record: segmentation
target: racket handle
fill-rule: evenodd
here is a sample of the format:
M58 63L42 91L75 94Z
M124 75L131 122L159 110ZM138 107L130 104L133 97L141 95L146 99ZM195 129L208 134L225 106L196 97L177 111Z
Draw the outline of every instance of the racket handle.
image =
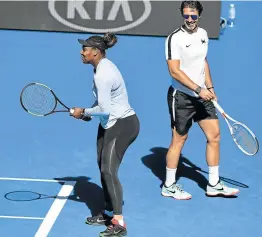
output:
M73 114L74 113L74 109L70 109L70 114Z
M224 110L222 108L218 103L216 100L212 100L213 103L217 110L222 114L224 114Z

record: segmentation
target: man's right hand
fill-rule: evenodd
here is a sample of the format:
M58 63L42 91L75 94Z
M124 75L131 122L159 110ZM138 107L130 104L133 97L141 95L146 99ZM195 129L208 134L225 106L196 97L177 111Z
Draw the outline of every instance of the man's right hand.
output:
M200 97L205 100L210 100L215 99L215 95L207 89L202 88L199 94Z

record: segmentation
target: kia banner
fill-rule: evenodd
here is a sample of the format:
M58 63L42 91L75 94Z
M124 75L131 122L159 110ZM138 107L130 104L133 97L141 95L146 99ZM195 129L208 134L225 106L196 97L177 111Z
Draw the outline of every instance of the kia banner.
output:
M70 0L66 1L58 0L40 1L36 0L26 1L12 1L14 0L4 1L0 0L0 29L30 30L49 31L74 32L101 33L110 31L118 34L135 35L160 36L166 36L183 24L180 10L181 1L127 0ZM221 1L201 1L204 8L200 23L202 27L206 29L210 38L218 38L220 29L220 19Z

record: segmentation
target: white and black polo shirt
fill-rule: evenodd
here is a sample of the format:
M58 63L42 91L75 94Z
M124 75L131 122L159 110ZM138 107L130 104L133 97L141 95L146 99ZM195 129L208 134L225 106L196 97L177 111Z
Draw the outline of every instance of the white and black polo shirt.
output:
M198 27L197 31L193 33L189 33L182 27L175 31L170 34L167 38L165 44L165 48L166 60L180 60L180 68L190 79L203 88L206 88L205 83L205 59L207 55L208 49L208 43L209 41L207 33L203 28ZM175 89L183 92L189 95L198 97L198 95L177 81L172 78L172 85Z

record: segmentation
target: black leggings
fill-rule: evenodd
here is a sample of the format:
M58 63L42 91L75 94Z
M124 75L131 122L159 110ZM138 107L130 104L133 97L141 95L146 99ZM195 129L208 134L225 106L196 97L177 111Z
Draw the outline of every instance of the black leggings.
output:
M137 137L139 133L140 127L139 121L136 115L131 115L131 116L118 120L113 126L108 129L104 129L100 124L98 130L97 143L97 147L98 163L101 174L101 181L104 193L105 203L105 209L109 211L113 211L115 215L122 215L123 193L121 184L118 178L118 174L117 173L125 152L129 146Z

